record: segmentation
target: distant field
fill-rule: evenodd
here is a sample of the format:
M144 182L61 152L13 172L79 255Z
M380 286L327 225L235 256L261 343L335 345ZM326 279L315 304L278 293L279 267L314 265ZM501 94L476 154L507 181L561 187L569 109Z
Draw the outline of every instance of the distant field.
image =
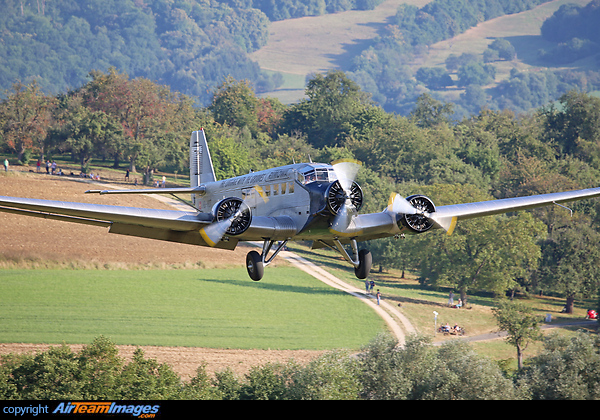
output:
M0 270L0 343L88 343L101 334L120 344L245 349L312 349L317 350L343 348L356 349L366 344L378 333L385 330L384 322L366 305L348 294L332 289L299 270L287 267L272 267L261 283L248 280L245 268L235 269L175 270Z
M411 4L421 7L431 0L386 0L372 11L350 11L319 16L285 20L271 23L268 45L251 54L250 58L258 63L262 69L283 73L285 82L283 86L267 95L280 98L285 103L295 102L303 97L306 75L339 68L347 68L353 58L363 50L369 41L377 36L378 30L385 26L389 18L395 14L399 4Z
M499 17L482 23L453 38L439 42L430 46L426 54L418 58L412 65L414 72L420 67L444 67L446 58L451 54L460 55L464 53L470 53L482 55L489 44L497 38L504 38L511 42L517 51L517 59L510 61L500 61L493 63L496 68L496 82L506 79L513 68L522 71L535 71L549 66L538 59L538 51L543 48L549 49L554 45L542 39L540 29L544 21L564 4L571 3L583 6L590 2L590 0L556 0L541 5L531 10L516 14ZM572 68L584 68L590 66L585 59L571 65ZM449 89L446 93L449 100L458 95L458 90Z
M265 95L279 98L284 103L295 103L304 96L305 75L339 68L344 69L350 68L351 60L360 53L385 25L388 19L395 14L398 5L406 3L421 7L429 2L428 0L387 0L372 11L352 11L335 14L280 21L271 24L269 41L266 46L250 55L264 70L277 71L284 75L284 86ZM586 4L591 0L556 0L541 5L529 11L501 17L482 23L458 36L432 45L423 56L411 64L415 71L422 66L444 66L445 59L451 54L459 55L465 52L481 54L494 39L499 37L507 38L517 49L517 59L510 62L497 62L497 82L506 78L513 67L522 70L532 70L547 66L537 60L537 50L549 46L540 36L540 28L544 20L565 3ZM460 91L451 88L445 93L451 101ZM584 60L573 64L578 68L586 67L590 64Z

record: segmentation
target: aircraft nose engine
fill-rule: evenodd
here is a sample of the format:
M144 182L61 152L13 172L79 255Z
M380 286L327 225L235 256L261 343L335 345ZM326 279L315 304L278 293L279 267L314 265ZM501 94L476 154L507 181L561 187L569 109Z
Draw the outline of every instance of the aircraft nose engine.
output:
M363 201L363 192L359 185L354 180L348 190L344 189L339 181L335 181L330 184L325 193L327 207L331 214L336 215L340 212L340 210L347 202L348 199L357 212L361 208Z

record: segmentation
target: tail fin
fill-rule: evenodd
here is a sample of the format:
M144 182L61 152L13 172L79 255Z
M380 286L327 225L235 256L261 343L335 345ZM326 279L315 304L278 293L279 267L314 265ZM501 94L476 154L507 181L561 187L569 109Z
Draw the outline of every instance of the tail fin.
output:
M190 141L190 187L196 187L204 183L217 181L216 179L213 166L204 131L202 127L199 131L193 131ZM199 198L196 194L192 194L192 200L195 207Z

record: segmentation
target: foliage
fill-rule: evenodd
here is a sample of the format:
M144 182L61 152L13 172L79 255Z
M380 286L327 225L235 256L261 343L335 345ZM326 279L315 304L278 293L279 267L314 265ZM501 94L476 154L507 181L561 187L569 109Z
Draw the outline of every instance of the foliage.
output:
M539 286L549 291L559 293L568 299L564 309L568 313L572 313L575 297L587 297L596 293L600 290L600 251L597 246L600 241L600 234L590 223L586 218L575 218L572 222L554 229L551 236L542 243L542 257L540 262L539 279Z
M32 355L19 356L13 355L3 356L0 365L0 399L84 399L88 400L133 399L193 399L264 400L391 399L508 399L514 395L513 384L504 377L496 364L476 354L464 343L448 343L436 348L428 344L427 340L417 337L412 337L404 348L397 348L397 342L387 335L380 335L366 346L357 357L343 351L334 351L326 353L303 366L292 360L285 364L268 364L253 367L240 379L229 369L217 372L211 380L203 364L198 369L196 375L188 382L184 382L166 365L160 365L153 359L146 359L140 349L136 349L132 361L126 362L117 356L118 351L113 343L102 336L76 354L65 345Z
M526 391L529 398L537 400L598 400L600 396L599 383L600 385L600 345L598 335L587 334L581 332L571 338L552 335L545 339L544 351L519 373L519 383Z
M379 334L356 355L340 350L327 352L305 365L300 365L292 360L284 364L255 365L241 378L227 368L209 376L203 363L189 381L182 381L169 366L145 358L142 349L137 349L129 363L119 357L117 347L108 339L101 336L75 354L66 344L35 354L3 356L0 362L0 399L95 400L130 399L294 400L307 399L315 400L342 399L383 400L393 399L412 400L503 400L520 398L537 400L552 399L599 399L598 386L600 382L600 356L597 336L580 332L571 337L551 335L545 339L544 351L538 356L530 358L527 365L516 374L514 382L505 376L497 363L475 353L468 343L454 340L435 346L421 336L411 336L402 348L389 334ZM508 306L503 306L502 313L513 312Z
M353 123L354 119L359 116L361 112L373 106L367 94L361 90L359 86L351 80L341 71L329 71L326 75L316 74L307 84L306 91L307 99L287 109L283 116L282 127L282 132L291 135L298 133L305 133L309 143L318 148L328 145L334 145L338 144L346 126Z
M4 2L0 27L7 35L0 46L0 53L4 59L0 67L0 86L5 89L16 80L28 83L35 78L45 92L57 93L84 83L87 75L92 70L107 71L111 66L133 76L162 81L174 89L196 97L205 105L209 100L208 92L227 75L251 79L255 85L273 89L272 78L262 73L256 64L248 59L246 52L254 51L265 44L268 36L268 18L260 10L228 6L224 3L181 0L174 2L159 0L140 2L130 1L68 0L59 2L32 2Z
M27 85L17 82L13 84L12 91L6 93L7 98L2 103L0 110L0 123L2 139L8 148L16 153L20 162L27 163L23 158L30 149L43 146L47 131L47 127L51 120L51 110L53 106L53 98L42 93L39 86L35 81Z
M433 70L421 68L414 74L406 67L405 63L414 61L426 50L426 46L453 37L482 22L496 17L528 10L540 4L541 0L510 2L496 0L475 2L466 0L456 1L434 0L419 8L413 5L404 4L400 6L392 22L381 32L379 37L353 61L353 65L348 74L373 96L374 100L387 111L407 115L418 97L423 93L425 86L433 92L446 88L450 81L441 68ZM481 85L488 83L495 78L495 71L492 66L484 63L502 58L507 60L514 58L514 49L502 40L496 40L490 44L489 52L483 57L474 56L459 65L454 55L447 64L448 73L461 68L457 85L464 87L474 84ZM528 110L537 105L531 104L526 108L519 106L517 93L507 98L503 91L490 90L486 106L495 109L509 108L518 111ZM478 103L469 101L467 96L454 107L458 118L462 117L464 112L477 112L481 109ZM553 100L570 88L580 87L575 80L571 80L566 90L551 93ZM538 85L529 88L543 91L550 90L550 87Z
M573 3L568 3L560 6L558 10L549 18L545 20L541 28L541 34L545 39L555 42L564 42L575 38L586 39L596 43L600 43L600 36L597 30L598 19L600 18L600 2L597 0L592 0L584 6L579 6Z
M459 222L452 236L437 232L415 238L415 253L429 253L435 249L437 258L420 258L417 266L420 273L420 281L426 284L452 287L459 291L464 305L469 291L485 290L499 294L518 286L519 279L530 276L540 257L539 238L545 235L545 226L527 213L521 213L513 217L489 217ZM446 186L435 185L422 190L438 204L455 203L462 201L486 201L486 196L471 186Z
M281 1L261 0L253 0L249 2L254 7L265 13L271 20L275 21L306 16L316 16L328 13L335 13L350 10L370 10L374 8L384 0L285 0ZM226 2L232 5L239 2L231 0Z
M518 365L519 369L523 369L523 353L531 342L541 339L542 336L539 327L539 320L532 312L530 308L516 302L507 300L498 300L495 308L493 308L493 312L498 324L500 330L508 333L506 341L517 348L517 353Z

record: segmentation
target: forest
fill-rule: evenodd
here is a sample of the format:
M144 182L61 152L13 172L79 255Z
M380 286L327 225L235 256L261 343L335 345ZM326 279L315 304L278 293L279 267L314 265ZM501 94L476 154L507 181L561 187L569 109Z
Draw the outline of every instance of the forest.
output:
M26 83L36 80L44 92L56 94L84 84L90 70L107 71L109 67L114 67L134 77L142 77L168 85L173 89L194 97L200 104L205 105L210 101L210 92L227 76L250 80L258 92L269 91L281 84L281 74L267 75L246 54L264 46L268 38L269 21L356 9L363 10L377 6L381 0L288 0L284 1L248 0L178 0L174 1L156 0L137 1L131 0L67 0L58 2L41 0L1 0L0 32L3 36L0 45L0 90L8 90L15 81Z
M0 151L25 164L59 155L70 157L86 173L92 163L150 174L154 171L187 173L189 132L205 127L218 180L289 163L312 160L326 162L345 157L360 160L363 165L357 179L365 194L364 212L380 212L393 191L405 196L422 192L439 205L595 187L600 184L600 99L578 91L569 91L557 101L525 114L486 109L458 122L453 119L453 103L443 103L424 93L407 117L387 112L343 72L337 70L308 80L305 100L288 106L272 98L258 98L249 81L228 78L214 90L208 107L196 107L193 99L142 77L133 78L112 68L107 72L92 72L87 83L62 95L46 95L35 82L25 85L17 82L0 105ZM556 205L532 211L461 222L451 236L434 233L397 240L391 238L369 242L376 267L415 271L423 285L453 287L466 305L469 294L483 291L497 295L522 293L551 293L564 297L569 312L577 298L596 296L600 285L600 204L596 199L573 203L570 210ZM435 248L437 259L428 258Z
M416 100L425 91L440 100L440 93L454 85L465 89L455 103L454 114L457 119L476 113L484 106L498 110L509 109L515 112L523 112L540 107L574 89L589 92L600 89L600 73L597 69L600 58L596 29L600 21L600 0L593 0L584 7L571 4L561 6L542 26L542 37L556 46L550 50L541 50L536 53L547 65L570 64L585 57L594 57L596 65L586 70L541 68L534 72L512 71L508 79L495 82L495 75L492 63L499 61L510 61L515 58L514 48L507 39L496 39L482 56L470 53L450 54L443 67L421 68L414 75L408 64L426 52L429 45L453 37L486 20L531 9L545 1L537 0L513 2L497 0L477 1L462 0L458 1L433 0L421 8L405 4L398 8L393 24L386 27L386 31L354 61L354 66L348 70L348 75L372 94L374 99L387 111L407 115L412 109Z
M270 22L287 19L353 10L367 10L378 6L383 0L177 0L173 1L157 0L67 0L59 2L40 0L0 0L3 13L0 17L0 90L5 91L17 81L27 84L35 80L46 94L56 94L83 85L90 71L106 72L111 66L135 78L144 77L194 98L199 106L207 107L211 100L211 92L229 76L239 80L249 80L258 94L271 91L284 83L281 73L265 73L246 55L263 47L268 41ZM350 68L341 69L386 111L406 116L411 112L418 97L425 92L437 99L451 86L464 91L454 103L453 112L457 120L480 111L484 105L490 109L522 112L545 105L573 89L589 92L600 89L600 74L597 64L585 70L544 68L535 72L512 72L507 80L496 80L494 62L514 60L514 48L507 39L496 40L482 56L468 53L450 56L444 67L423 68L414 73L408 64L424 53L430 44L453 37L486 20L531 9L546 1L542 0L433 0L422 7L401 5L393 19L352 62ZM593 0L584 7L565 4L542 25L542 36L555 47L538 51L538 55L548 66L569 64L589 56L598 62L599 51L596 27L600 22L600 0Z

